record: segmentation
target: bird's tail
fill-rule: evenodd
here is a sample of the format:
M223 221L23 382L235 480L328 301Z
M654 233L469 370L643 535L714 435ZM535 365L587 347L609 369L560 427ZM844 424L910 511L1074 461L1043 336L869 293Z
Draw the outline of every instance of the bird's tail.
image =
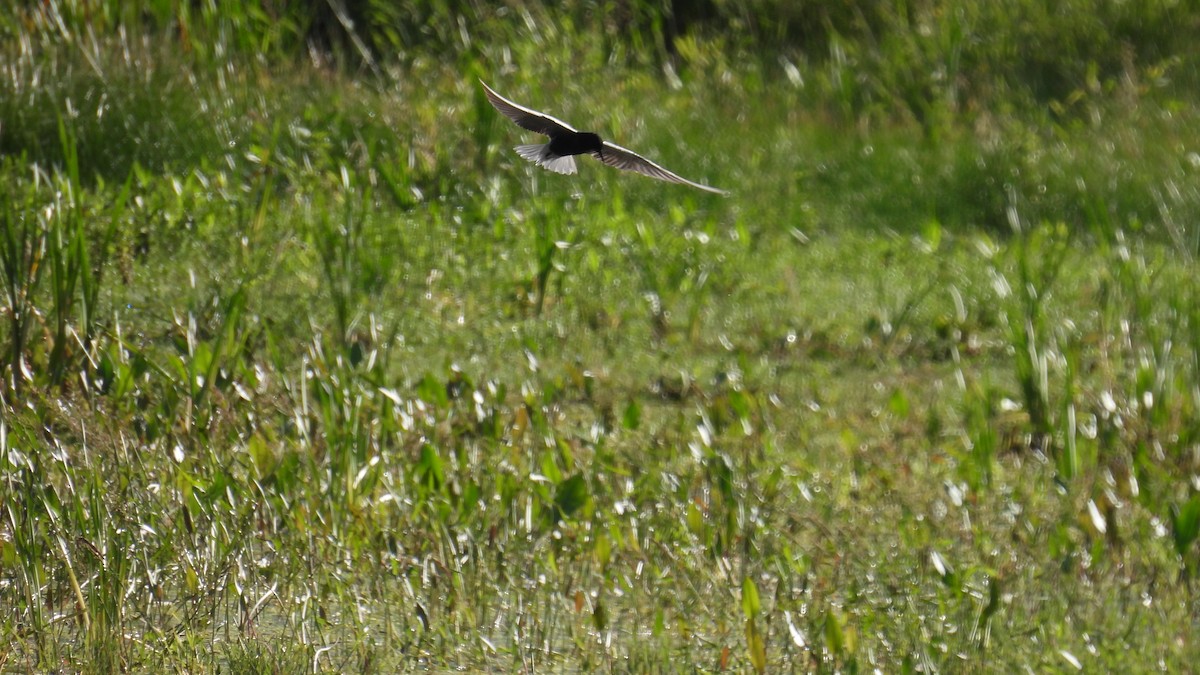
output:
M568 175L577 173L577 168L573 156L558 156L549 151L549 143L543 144L520 145L513 148L522 158L535 163L553 172Z

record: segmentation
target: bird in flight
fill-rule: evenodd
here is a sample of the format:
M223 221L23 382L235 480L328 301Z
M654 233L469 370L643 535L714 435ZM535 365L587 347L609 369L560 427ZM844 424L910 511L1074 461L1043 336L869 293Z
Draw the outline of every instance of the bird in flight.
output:
M550 141L544 144L517 145L514 149L522 157L551 171L562 174L574 174L577 170L574 156L589 153L608 166L637 173L668 182L686 185L716 194L727 195L726 191L688 180L672 172L632 151L602 139L595 133L578 131L566 123L553 117L520 105L503 97L480 80L489 101L497 110L524 129L548 136Z

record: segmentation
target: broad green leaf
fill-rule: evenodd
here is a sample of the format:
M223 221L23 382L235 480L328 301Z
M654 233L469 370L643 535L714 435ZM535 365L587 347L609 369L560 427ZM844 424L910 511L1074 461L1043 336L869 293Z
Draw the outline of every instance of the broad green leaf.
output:
M830 653L836 656L840 656L846 648L844 633L840 622L833 611L826 614L825 629L825 634L826 646Z
M1175 548L1180 556L1185 556L1192 544L1200 533L1200 494L1192 496L1182 507L1172 507L1172 516Z
M746 577L743 582L742 597L742 605L745 615L748 619L752 619L760 613L761 609L761 603L756 586L750 577Z
M441 458L433 446L427 443L422 446L421 453L415 468L415 474L420 484L427 489L439 490L444 482L444 472Z
M586 503L589 496L587 483L582 474L575 474L558 485L555 492L555 504L560 517L570 517Z
M755 619L753 617L746 619L745 632L749 660L757 673L761 673L765 672L767 663L765 642L761 633L757 627Z
M623 414L622 421L625 428L629 430L636 430L640 426L641 418L641 408L636 399L631 399L625 409Z

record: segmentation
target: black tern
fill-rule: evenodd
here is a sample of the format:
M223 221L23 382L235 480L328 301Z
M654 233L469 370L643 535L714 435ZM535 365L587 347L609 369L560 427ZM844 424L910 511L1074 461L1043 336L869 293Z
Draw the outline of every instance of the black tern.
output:
M630 150L601 139L597 134L590 132L580 132L561 120L518 104L501 96L481 80L482 85L491 104L500 112L524 129L548 136L550 141L544 144L517 145L514 149L522 157L551 171L562 174L574 174L577 170L574 155L589 153L608 166L637 173L664 181L686 185L717 194L728 195L726 191L688 180Z

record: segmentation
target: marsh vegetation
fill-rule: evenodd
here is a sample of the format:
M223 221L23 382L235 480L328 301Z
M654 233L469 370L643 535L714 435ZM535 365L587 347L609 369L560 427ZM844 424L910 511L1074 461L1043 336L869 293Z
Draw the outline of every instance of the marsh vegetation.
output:
M1197 116L1199 13L1186 2L846 2L834 10L788 2L574 2L556 10L537 2L168 3L62 0L5 6L0 25L0 670L117 672L692 671L1185 670L1194 663L1200 467L1200 120ZM478 77L522 101L538 101L703 182L732 190L727 198L583 164L575 177L547 173L511 153L520 136L486 101Z

